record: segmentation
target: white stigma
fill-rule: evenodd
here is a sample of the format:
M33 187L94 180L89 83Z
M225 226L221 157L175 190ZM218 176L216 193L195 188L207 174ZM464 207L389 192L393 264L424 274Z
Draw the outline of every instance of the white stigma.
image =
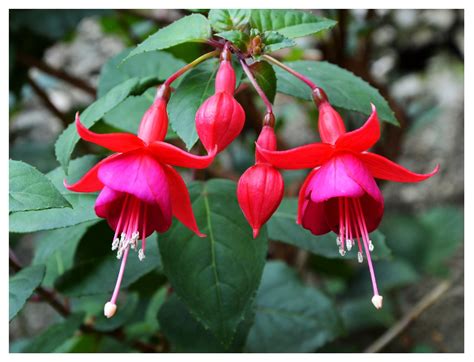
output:
M347 239L346 242L346 246L348 251L350 251L351 250L353 245L353 241L351 239Z
M117 308L116 304L114 304L111 302L107 302L104 306L104 313L105 317L109 318L113 317L116 312Z
M358 262L361 263L363 262L363 256L361 252L359 251L357 254Z
M138 257L140 261L143 261L145 258L145 254L143 250L144 249L139 249L138 253Z
M381 309L383 304L383 297L379 295L374 295L372 298L372 303L377 309Z

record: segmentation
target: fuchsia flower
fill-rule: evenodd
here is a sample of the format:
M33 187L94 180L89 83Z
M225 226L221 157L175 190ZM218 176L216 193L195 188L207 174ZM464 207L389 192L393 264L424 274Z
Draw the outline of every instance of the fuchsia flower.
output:
M224 49L221 54L221 62L216 76L215 85L215 94L207 99L199 108L196 114L196 130L201 141L208 152L216 147L219 153L223 150L240 134L245 122L245 113L241 105L235 100L234 95L236 80L235 73L231 61L231 55L228 49Z
M276 167L286 169L295 169L314 168L302 185L299 196L297 222L317 236L333 230L337 235L337 242L341 255L345 255L345 248L350 250L357 239L359 263L363 261L363 249L365 250L372 282L374 294L372 302L376 308L382 308L382 296L379 295L370 254L374 247L368 234L377 228L382 218L384 209L384 200L374 178L400 182L417 182L425 180L437 173L439 165L429 174L414 173L379 155L366 151L380 139L380 127L375 106L372 104L372 114L362 127L347 133L340 115L331 107L323 91L317 88L315 100L319 108L319 127L322 143L315 143L280 152L267 150L257 145L258 150L268 162Z
M240 178L237 187L237 195L239 204L248 222L252 228L254 239L258 236L261 226L265 224L278 207L283 197L284 189L284 185L283 178L278 170L266 161L260 154L256 153L256 164L245 171ZM276 137L273 128L266 124L262 129L257 141L259 146L268 150L276 151Z
M123 258L115 287L111 300L104 306L104 314L109 318L113 316L116 310L116 302L128 255L131 248L138 251L138 257L142 260L145 256L146 238L155 231L164 232L170 227L173 215L186 226L200 236L204 236L199 230L195 220L188 191L182 178L171 166L194 168L205 168L214 160L215 150L206 156L193 155L163 141L166 135L168 124L166 107L169 96L169 87L163 85L158 91L155 101L142 118L137 136L128 133L98 134L92 132L82 125L76 113L76 122L77 130L81 138L116 152L98 163L77 182L72 185L64 184L67 189L77 192L100 192L95 205L95 211L98 216L106 219L111 228L115 230L112 246L112 250L117 250L117 258ZM141 248L138 250L138 241L141 236Z

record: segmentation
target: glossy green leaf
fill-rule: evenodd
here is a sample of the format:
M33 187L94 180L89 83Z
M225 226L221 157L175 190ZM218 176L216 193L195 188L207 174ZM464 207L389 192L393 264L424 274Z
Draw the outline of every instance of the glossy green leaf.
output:
M231 42L243 52L245 52L247 48L247 46L250 41L249 35L246 33L239 30L228 30L230 31L221 32L214 35L217 36L227 40Z
M334 306L328 297L315 289L304 285L299 279L296 272L282 262L268 262L265 268L261 285L257 293L255 322L250 331L245 349L249 352L311 352L336 338L344 332L341 321Z
M70 316L62 322L53 325L33 339L29 345L24 350L24 352L31 353L42 353L53 352L71 337L78 329L83 321L84 315L83 313L78 313Z
M341 258L345 259L349 258L353 259L357 259L357 246L355 246L342 257L339 253L336 241L336 235L331 232L327 234L319 236L313 235L310 231L305 229L300 225L296 224L297 198L284 198L280 206L267 224L268 235L271 240L284 242L301 248L315 254L329 258ZM374 246L374 250L371 254L374 260L386 257L390 255L390 251L385 242L385 236L378 230L371 233L370 236Z
M35 265L23 269L19 272L9 279L9 320L11 321L23 307L28 298L32 295L33 291L40 285L43 279L45 271L44 265Z
M267 31L262 34L262 40L264 44L264 52L269 53L283 48L292 47L296 45L295 41L291 39L286 37L280 33L275 31Z
M135 90L139 83L139 78L132 78L122 83L121 83L113 88L103 96L90 105L80 116L81 120L85 127L90 128L107 113L123 101ZM59 162L67 174L70 160L73 151L80 138L78 136L75 124L71 123L63 132L56 141L55 148L56 157Z
M171 344L173 352L186 353L212 353L235 352L241 352L252 321L252 312L240 323L237 329L236 336L230 346L226 347L220 343L218 339L208 330L205 329L203 325L194 319L184 304L179 299L176 295L172 295L163 305L159 312L158 316L161 330Z
M117 260L115 252L110 251L105 255L99 253L94 257L80 257L72 268L64 273L56 282L56 288L62 293L69 296L84 296L105 293L113 291L120 266L120 260ZM125 272L122 283L122 288L125 288L133 283L146 274L150 272L161 268L161 263L155 234L147 238L146 258L140 262L136 253L131 250L127 263ZM78 252L82 249L89 248L93 248L93 244L99 242L94 238L87 240L84 246L81 242ZM109 251L113 236L113 232L109 239L100 240L101 244L109 246Z
M9 212L13 212L33 210L39 210L57 208L72 207L69 203L52 184L48 178L32 166L20 161L9 160Z
M185 143L188 149L192 148L198 139L197 132L195 126L195 115L200 105L209 97L214 94L215 78L219 64L217 60L211 60L197 66L186 75L171 97L168 106L168 112L171 127Z
M253 240L251 230L237 204L235 183L227 180L214 179L204 183L194 183L189 186L195 216L200 229L208 237L200 238L180 223L175 222L170 230L160 237L160 249L164 270L178 296L183 300L191 314L215 335L226 347L232 342L237 328L252 300L259 283L265 260L267 245L266 231L263 229L258 239Z
M276 93L277 80L272 66L265 61L261 61L253 64L249 67L254 75L257 82L262 89L269 100L273 103Z
M359 112L366 115L371 115L371 102L375 105L380 119L395 125L399 125L386 100L381 96L378 90L362 79L350 72L336 65L322 61L297 61L284 63L298 72L306 76L319 86L325 90L332 105L346 110ZM306 85L292 75L278 67L274 66L277 77L277 91L306 100L311 100L311 91Z
M125 63L120 64L126 56L130 53L131 48L124 50L115 56L109 59L102 67L99 79L97 92L99 97L103 96L114 87L130 79L135 77L142 80L153 78L157 81L162 81L186 64L181 60L168 53L161 51L154 51L137 55Z
M257 28L260 32L269 31L276 31L289 38L295 38L317 33L335 26L336 22L332 20L316 16L308 11L291 10L283 9L253 9L251 15L251 19L250 23L253 28Z
M93 194L72 193L64 188L63 183L65 176L63 169L59 167L46 175L51 182L55 186L72 206L72 208L66 208L32 211L18 212L14 213L9 216L9 224L10 232L24 233L61 228L67 227L98 219L94 211L94 206L97 195ZM76 159L71 162L69 182L73 182L77 180L98 161L98 158L93 156L87 156Z
M211 37L211 29L210 24L206 17L200 14L193 14L182 18L163 28L150 36L133 50L130 53L124 60L125 61L139 54L152 51L166 49L176 45L188 42L202 42Z
M251 10L247 9L211 9L209 12L208 17L212 27L215 31L220 32L231 30L242 30L247 25L250 20Z

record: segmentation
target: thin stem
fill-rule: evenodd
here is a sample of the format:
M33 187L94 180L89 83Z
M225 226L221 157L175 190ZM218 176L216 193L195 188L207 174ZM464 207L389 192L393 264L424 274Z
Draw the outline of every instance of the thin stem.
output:
M267 97L264 92L258 84L253 74L250 69L246 63L244 58L240 57L239 58L240 62L244 71L255 89L260 97L262 99L266 106L267 112L267 114L273 114L272 104L271 103Z
M314 89L318 86L308 78L305 76L297 72L291 68L274 58L269 55L266 54L261 57L264 59L271 63L272 63L280 67L302 81L312 89Z
M208 59L218 55L220 51L218 50L214 50L199 57L190 63L186 65L180 69L168 78L164 83L164 85L169 86L178 78L190 69L194 67L200 63Z

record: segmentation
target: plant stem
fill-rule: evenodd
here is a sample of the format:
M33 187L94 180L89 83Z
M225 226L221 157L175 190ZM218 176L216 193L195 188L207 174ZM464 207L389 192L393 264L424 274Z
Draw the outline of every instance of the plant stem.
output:
M219 54L219 50L214 50L199 57L190 63L186 65L170 76L164 83L164 85L169 86L178 78L190 69L194 67L200 63L210 58L218 55Z
M305 76L297 72L291 68L274 58L269 55L265 54L261 57L271 63L275 64L299 79L309 86L312 90L316 88L318 86L308 78Z
M273 114L272 104L271 103L267 97L264 92L258 84L254 76L246 62L244 58L239 56L239 60L241 64L244 71L255 89L260 97L262 99L266 106L267 112L267 114Z

